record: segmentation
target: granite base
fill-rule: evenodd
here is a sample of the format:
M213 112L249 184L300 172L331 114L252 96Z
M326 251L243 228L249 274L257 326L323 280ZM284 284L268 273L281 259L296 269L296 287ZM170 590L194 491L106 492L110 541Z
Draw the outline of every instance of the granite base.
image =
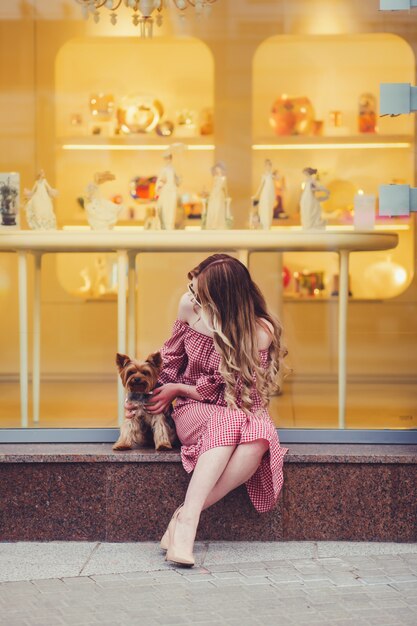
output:
M163 533L174 509L183 499L189 478L181 466L178 452L157 453L151 450L141 450L118 453L112 452L110 444L2 444L0 448L0 541L37 541L66 540L120 542L157 540ZM417 446L326 445L300 444L291 446L284 463L284 486L274 510L260 515L254 509L243 486L203 513L198 534L198 540L257 541L301 540L306 541L384 541L417 542Z

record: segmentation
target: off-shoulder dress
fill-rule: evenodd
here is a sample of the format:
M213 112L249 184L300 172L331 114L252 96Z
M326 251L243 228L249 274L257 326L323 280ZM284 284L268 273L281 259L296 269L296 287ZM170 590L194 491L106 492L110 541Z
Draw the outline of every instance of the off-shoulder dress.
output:
M258 393L254 387L250 396L253 403L250 416L240 409L228 408L224 398L225 381L219 371L220 355L215 349L213 338L194 329L185 321L177 319L174 324L171 337L165 342L161 349L163 367L158 382L164 384L172 382L195 386L203 401L199 401L181 396L177 398L172 416L174 420L181 447L182 464L187 472L192 472L200 455L210 449L221 446L234 445L264 439L268 441L269 447L255 473L246 483L248 494L256 510L260 512L266 512L274 507L283 484L283 460L288 448L281 447L276 429L266 408L263 407ZM259 350L261 366L267 367L269 359L269 349Z

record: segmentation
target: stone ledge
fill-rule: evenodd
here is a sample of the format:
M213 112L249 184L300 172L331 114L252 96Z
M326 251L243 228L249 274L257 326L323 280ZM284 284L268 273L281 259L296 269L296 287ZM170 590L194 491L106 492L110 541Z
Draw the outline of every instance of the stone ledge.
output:
M136 463L180 463L180 457L179 450L158 452L150 448L144 448L122 452L116 452L112 450L112 444L106 443L83 444L43 443L29 443L27 444L0 444L0 463ZM289 451L285 456L284 463L337 463L348 464L352 463L395 464L417 464L417 445L345 444L286 444L281 442L282 446L289 447Z
M0 444L0 541L51 541L56 540L121 542L157 540L164 531L172 513L184 497L189 479L181 464L178 451L158 453L149 448L121 453L113 452L109 443L99 444ZM203 514L198 536L199 540L252 541L417 541L417 445L401 445L291 444L284 465L284 486L275 508L267 513L257 513L250 502L244 487L240 487Z

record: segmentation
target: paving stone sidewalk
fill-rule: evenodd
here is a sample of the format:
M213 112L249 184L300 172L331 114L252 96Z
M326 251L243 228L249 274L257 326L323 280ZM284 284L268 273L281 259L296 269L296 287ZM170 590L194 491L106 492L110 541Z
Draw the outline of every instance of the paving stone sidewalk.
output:
M324 626L358 625L393 626L400 625L417 626L417 544L351 543L347 542L201 543L196 545L197 566L193 569L177 568L165 562L157 544L89 544L53 542L49 543L0 543L0 614L0 626L151 626L196 624L254 626L320 624ZM76 554L78 571L67 575Z

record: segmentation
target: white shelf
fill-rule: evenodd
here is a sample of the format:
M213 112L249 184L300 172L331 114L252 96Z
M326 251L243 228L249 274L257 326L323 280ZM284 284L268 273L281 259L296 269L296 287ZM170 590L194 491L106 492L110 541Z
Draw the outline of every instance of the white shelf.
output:
M189 151L214 151L215 147L212 137L162 137L148 136L144 134L142 135L113 137L97 136L91 136L60 138L58 142L59 147L64 150L85 151L163 151L178 143L184 144Z
M289 136L273 138L262 138L251 146L254 151L261 151L276 150L280 151L293 150L321 150L348 149L352 150L373 149L410 149L414 141L414 137L409 135L397 135L361 134L363 135L339 136Z

